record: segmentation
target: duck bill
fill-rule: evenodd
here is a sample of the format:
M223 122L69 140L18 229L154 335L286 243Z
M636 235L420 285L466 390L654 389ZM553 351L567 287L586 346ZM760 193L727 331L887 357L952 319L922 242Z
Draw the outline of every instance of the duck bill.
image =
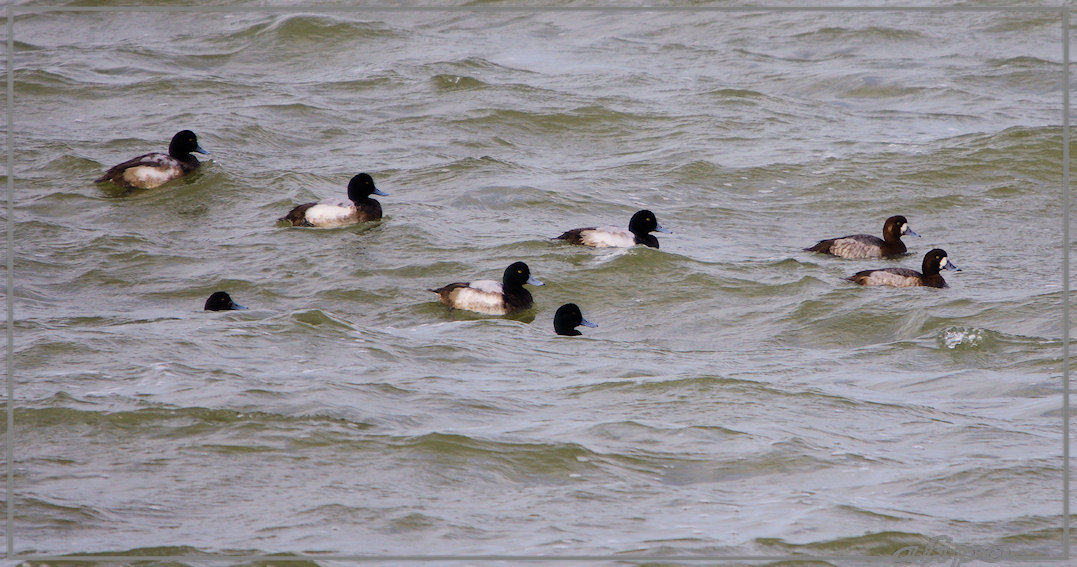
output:
M673 234L672 230L667 229L660 225L657 225L654 230L658 232L669 234Z
M528 281L527 279L526 283L534 286L542 286L545 284L544 283L533 276L529 276Z
M906 228L903 233L903 235L909 235L917 237L921 237L921 235L920 235L911 229L907 227Z
M951 262L947 260L947 264L943 267L948 270L955 271L962 271L961 269Z
M248 309L248 307L232 302L230 305L230 309L233 310L244 310Z
M597 328L598 326L597 324L590 321L586 319L583 319L580 324L587 327L593 328Z
M383 196L388 196L389 194L377 188L375 188L372 194L374 195Z
M199 145L196 145L196 148L192 151L205 155L209 155L209 152L204 149Z

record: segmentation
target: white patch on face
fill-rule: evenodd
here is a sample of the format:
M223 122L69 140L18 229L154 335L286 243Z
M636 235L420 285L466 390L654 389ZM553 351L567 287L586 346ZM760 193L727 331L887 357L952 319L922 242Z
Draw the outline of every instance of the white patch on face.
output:
M903 234L907 233L908 229L908 225L907 223L903 223L900 228L900 233Z
M948 257L945 257L945 256L940 259L939 264L939 269L941 270L946 269L947 265L949 264Z

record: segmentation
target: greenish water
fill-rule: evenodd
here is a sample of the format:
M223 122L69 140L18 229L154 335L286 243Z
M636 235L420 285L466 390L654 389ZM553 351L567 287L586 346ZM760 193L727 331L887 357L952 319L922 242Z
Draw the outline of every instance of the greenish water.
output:
M1062 527L1062 54L1059 16L1032 12L865 13L499 11L487 11L85 12L25 13L15 20L15 209L4 214L15 223L15 450L14 537L19 554L245 553L573 555L586 554L881 556L946 538L959 545L1029 556L1060 554ZM426 289L454 281L495 278L520 259L547 285L532 289L537 306L521 317L493 318L448 312ZM158 149L184 127L194 130L212 158L194 175L161 188L127 194L92 183L109 165ZM362 170L374 175L387 216L379 223L325 230L281 228L274 221L298 203L344 195L347 179ZM822 238L879 231L892 214L904 214L923 239L906 238L911 255L897 260L842 260L801 251ZM650 208L673 235L660 235L661 249L587 250L549 239L572 227L623 224L639 208ZM842 280L858 270L888 266L914 267L936 246L964 271L945 273L950 289L865 289ZM553 335L552 312L570 300L600 326L574 338ZM215 290L226 289L249 311L207 314L201 304Z

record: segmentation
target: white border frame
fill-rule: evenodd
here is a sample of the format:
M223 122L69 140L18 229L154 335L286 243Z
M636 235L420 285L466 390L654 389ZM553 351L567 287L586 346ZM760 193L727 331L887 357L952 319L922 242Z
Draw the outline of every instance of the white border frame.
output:
M15 191L14 132L14 18L21 14L94 12L207 13L263 13L272 14L305 13L309 14L381 12L767 12L1013 12L1058 13L1061 21L1063 58L1062 128L1063 290L1063 373L1063 496L1062 557L1012 555L1006 559L1020 561L1064 561L1070 559L1070 380L1069 357L1070 327L1070 219L1071 196L1069 188L1070 136L1070 6L1057 6L972 6L938 7L912 6L853 6L841 7L781 5L734 6L572 6L553 7L533 6L414 6L214 7L180 6L143 7L137 6L97 7L5 7L3 11L6 24L6 172L7 176L6 229L6 408L5 455L7 471L5 493L6 523L6 551L2 559L18 562L161 562L166 561L196 563L230 561L363 561L367 562L492 561L528 562L599 561L630 562L703 562L722 561L741 562L824 561L895 562L894 556L814 556L802 554L784 556L724 555L659 555L637 554L600 555L338 555L321 554L144 556L136 555L21 555L15 553L14 413L15 409L14 324L14 195Z

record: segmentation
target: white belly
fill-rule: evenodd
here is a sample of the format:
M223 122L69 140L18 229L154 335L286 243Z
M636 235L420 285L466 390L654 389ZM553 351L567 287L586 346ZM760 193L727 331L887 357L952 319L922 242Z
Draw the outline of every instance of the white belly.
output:
M596 247L632 247L636 245L635 237L631 232L613 227L602 227L594 229L582 231L580 235L583 243L589 246Z
M501 283L491 280L480 280L471 282L468 287L458 289L451 293L452 305L456 308L468 310L486 314L500 315L506 312L503 299L503 287Z
M123 178L126 183L134 187L143 188L151 188L159 186L182 175L182 170L175 166L167 167L135 166L125 170L123 174Z
M340 226L357 223L358 219L357 209L350 200L334 200L330 201L322 201L307 209L305 217L310 224L321 227L329 227Z

